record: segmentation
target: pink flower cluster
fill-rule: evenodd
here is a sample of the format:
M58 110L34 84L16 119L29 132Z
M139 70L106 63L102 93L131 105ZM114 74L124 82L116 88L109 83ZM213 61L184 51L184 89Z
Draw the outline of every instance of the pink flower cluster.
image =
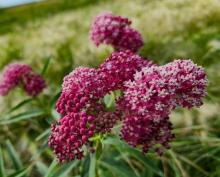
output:
M4 69L1 76L0 83L0 95L3 95L1 96L7 95L9 91L13 89L14 87L19 86L23 87L27 94L31 96L35 96L42 92L42 90L46 87L44 79L39 75L34 72L31 67L25 64L13 63L8 65L4 68Z
M54 151L59 159L60 162L70 161L76 158L81 159L83 155L83 153L81 149L84 143L87 142L90 137L93 136L95 127L93 123L94 122L94 118L93 116L89 116L84 113L71 113L61 118L57 123L52 125L51 131L53 132L49 140L49 146L53 147Z
M101 44L105 44L112 45L115 50L117 51L130 50L134 52L137 52L143 45L143 40L140 33L136 30L131 27L130 28L131 22L128 18L126 18L119 16L115 16L110 12L106 12L108 13L102 13L97 16L91 26L90 33L90 37L93 42L98 46Z
M141 117L139 116L132 115L128 116L124 119L123 124L121 131L121 136L130 146L135 147L139 146L141 147L143 152L146 153L150 148L154 148L154 149L160 156L163 152L163 150L165 146L165 148L169 148L169 142L173 139L174 135L171 132L172 128L172 124L170 122L168 117L164 117L161 121L153 121L148 118L150 117L145 116Z
M172 125L169 119L169 115L177 106L189 108L202 105L202 98L206 96L207 77L203 68L196 65L190 60L176 60L160 67L151 61L146 60L134 53L143 45L142 37L137 31L130 27L131 21L126 18L115 16L111 13L104 13L97 16L92 25L90 33L91 38L97 46L103 43L112 45L116 51L111 54L97 69L82 67L77 68L64 78L62 88L62 92L57 102L56 107L57 111L63 116L58 122L52 125L52 132L49 139L49 145L54 151L60 162L70 161L76 158L80 159L84 156L82 148L86 146L93 150L93 143L92 139L95 135L109 133L116 123L121 121L122 125L120 137L133 147L140 147L145 154L151 148L161 155L165 148L169 148L169 144L174 136L172 133ZM107 94L116 92L120 90L122 94L115 99L115 104L114 108L110 110L106 108L104 98Z
M167 129L161 125L162 121L164 126L166 125L170 125L167 118L172 110L178 106L190 108L194 106L202 106L202 99L206 94L207 79L203 68L196 65L190 60L176 60L163 66L144 67L141 71L135 73L134 77L134 81L129 81L125 82L125 89L124 94L118 101L118 105L125 113L125 117L121 133L122 138L124 139L133 146L141 146L144 152L148 149L147 146L152 141L154 145L160 144L164 147L164 139L169 140L173 137L170 130L171 126L166 126ZM149 132L153 133L155 136L158 132L161 137L147 136ZM148 138L145 142L142 137L146 135ZM158 152L162 152L162 148L160 148ZM158 124L162 126L160 130ZM153 129L154 125L158 128ZM148 147L153 147L152 145Z
M101 75L98 74L98 70L92 68L80 67L78 68L77 68L72 72L64 78L64 81L62 87L62 93L56 105L57 107L57 111L63 115L65 115L72 112L77 112L87 108L91 104L97 101L107 93L107 87L103 84L103 80L101 76Z
M180 106L188 108L194 107L194 106L198 107L202 105L203 104L201 98L201 97L205 97L207 94L206 92L207 80L205 72L203 68L194 64L191 60L175 60L174 62L168 63L168 64L164 66L164 69L167 74L166 75L167 78L174 78L169 80L169 84L170 86L175 88L176 100L175 100L177 105Z
M200 67L196 65L190 60L177 60L162 66L156 65L149 61L144 59L130 51L113 52L98 69L88 68L83 67L77 68L67 76L64 79L61 95L57 103L57 111L64 116L60 121L52 126L52 133L48 143L54 150L61 162L72 160L77 157L82 157L82 147L91 145L89 138L98 133L104 134L110 132L116 123L122 120L121 138L133 147L141 147L143 152L147 152L150 148L161 154L165 148L169 148L169 143L174 136L171 132L172 126L169 117L170 112L178 106L187 107L200 106L202 103L202 99L206 94L205 90L207 83L207 79L204 70ZM115 111L111 112L107 111L104 104L103 97L111 91L114 91L120 89L123 93L116 101L116 106ZM85 122L85 118L80 118L83 117L93 117L84 127L84 131L79 130L81 122ZM68 140L70 135L79 135L77 141L81 145L77 146L72 141ZM63 119L73 123L61 123ZM84 114L73 119L73 115ZM61 140L60 139L63 135L67 136ZM69 128L70 125L76 128ZM68 136L64 131L66 129Z
M135 72L141 70L142 67L149 67L153 65L154 65L152 61L143 59L143 58L136 54L135 54L128 50L125 51L115 52L113 52L110 56L110 57L106 59L104 63L100 65L99 71L100 73L103 77L105 81L108 86L108 91L116 90L118 89L122 89L124 81L126 81L132 79Z
M104 102L103 100L104 96L110 92L123 87L123 82L132 79L135 71L139 71L142 67L151 66L152 62L145 60L138 55L134 54L130 51L125 51L123 52L114 52L98 69L82 67L77 68L68 75L64 77L62 88L62 92L57 102L56 107L57 111L64 117L60 119L66 119L67 116L69 120L73 116L68 116L74 113L78 114L82 113L94 117L94 133L105 133L110 132L113 127L116 123L122 119L122 114L117 109L113 112L106 111ZM57 123L52 126L52 132L51 136L49 140L49 144L54 150L58 157L61 162L65 160L58 155L63 153L62 157L69 157L68 153L61 148L56 148L60 142L60 146L62 146L62 142L58 141L55 142L55 137L59 137L61 135L55 131L56 127L60 127L60 123ZM81 139L82 145L89 145L90 143L88 138L86 142ZM77 134L76 129L71 129L71 134ZM73 147L70 142L69 146ZM64 146L67 146L68 142L64 142L67 144ZM66 158L67 162L70 159ZM84 136L80 136L81 138Z

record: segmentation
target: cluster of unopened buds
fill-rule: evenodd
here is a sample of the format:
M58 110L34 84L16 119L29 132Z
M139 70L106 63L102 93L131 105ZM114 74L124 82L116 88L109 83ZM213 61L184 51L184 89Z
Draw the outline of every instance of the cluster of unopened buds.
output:
M160 66L134 53L143 45L142 39L139 33L130 27L131 21L126 18L115 16L111 13L103 13L95 18L91 28L91 38L97 46L102 43L112 45L115 50L97 69L84 67L77 68L64 78L61 95L56 104L56 109L63 116L60 120L52 125L52 131L49 140L49 145L54 151L60 162L64 162L83 158L83 147L92 148L93 144L92 138L98 134L101 135L111 132L111 130L117 123L122 123L122 127L120 131L120 137L130 145L135 148L141 148L145 154L149 149L155 150L159 154L163 153L164 149L169 148L170 143L174 136L172 133L172 125L169 119L169 114L177 107L183 107L187 108L198 107L202 105L202 99L206 94L207 78L203 68L195 64L190 60L175 60L167 64ZM121 93L116 99L114 109L108 110L105 105L104 98L107 94L118 92L119 89Z
M14 89L14 88L19 86L23 88L26 93L31 96L37 96L40 92L41 94L42 90L46 87L45 81L42 76L34 72L32 68L29 66L25 64L17 63L11 63L4 68L1 74L0 83L0 95L3 96L7 95L8 94L10 90Z

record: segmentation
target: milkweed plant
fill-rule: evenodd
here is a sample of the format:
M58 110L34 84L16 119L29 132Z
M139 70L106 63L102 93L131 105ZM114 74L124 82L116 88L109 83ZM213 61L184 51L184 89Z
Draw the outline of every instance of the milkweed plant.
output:
M127 18L115 15L110 12L106 12L98 15L92 23L89 34L92 41L97 47L103 44L112 46L114 51L98 68L80 67L76 68L63 78L62 91L56 103L56 110L62 117L51 125L51 133L49 137L48 143L50 147L54 152L60 163L64 163L78 159L82 159L86 152L93 153L97 150L97 146L107 135L112 133L112 129L116 126L120 127L117 136L133 148L140 149L145 154L150 150L155 151L158 155L162 155L164 151L170 147L170 142L175 138L172 132L173 126L169 118L170 113L178 107L187 108L200 107L203 103L202 99L207 95L206 89L207 85L207 77L203 67L196 65L191 59L176 59L164 65L159 65L150 60L138 55L138 52L144 44L143 38L139 32L131 26L132 22ZM3 69L0 82L0 95L5 96L15 87L20 87L29 95L35 97L42 92L46 85L44 78L33 70L30 66L20 63L11 63ZM110 97L113 99L112 104L106 104L106 99Z
M202 106L202 98L206 96L207 77L203 68L198 66L189 59L177 59L164 65L160 66L153 62L138 55L137 53L144 43L140 33L131 26L131 20L123 17L114 15L110 12L99 14L91 24L90 35L91 40L98 46L102 44L111 45L115 51L97 68L79 67L63 78L62 92L56 104L56 109L63 117L52 125L49 140L49 145L54 151L58 159L61 163L83 158L85 146L92 154L96 149L97 142L103 139L95 137L102 137L110 133L112 128L121 123L121 127L119 135L120 139L128 143L131 147L140 149L146 154L150 149L161 155L165 149L170 148L170 143L174 137L172 130L172 124L169 118L171 111L178 107L189 108ZM114 104L110 107L105 104L105 97L110 94L115 96Z

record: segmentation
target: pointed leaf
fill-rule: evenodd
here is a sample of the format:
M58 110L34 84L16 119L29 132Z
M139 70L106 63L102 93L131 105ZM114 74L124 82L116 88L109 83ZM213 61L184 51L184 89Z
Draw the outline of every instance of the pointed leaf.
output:
M23 165L22 167L22 163L19 158L19 157L10 141L11 140L7 140L6 143L7 150L9 155L16 170L18 170L22 169Z
M21 113L17 115L13 116L6 120L3 119L0 123L1 124L9 124L21 121L30 119L36 117L44 115L44 111L42 110L31 110L33 111L29 111Z
M23 169L18 171L8 176L9 177L21 177L26 176L27 172L28 174L29 168L25 168Z
M51 177L51 175L56 169L58 164L57 159L56 160L55 158L49 167L47 172L44 177Z
M91 155L90 153L90 160L89 173L89 177L93 177L97 176L95 175L96 161L96 153L92 153Z
M27 104L28 103L29 103L34 100L31 98L28 99L26 99L22 101L12 108L10 109L8 113L12 113L14 111Z
M61 167L56 170L56 173L55 171L52 175L51 173L51 177L66 177L71 171L79 162L80 161L72 161L74 162L70 162L61 166Z
M6 177L6 175L4 167L4 163L2 149L0 145L0 176L2 177Z
M39 161L37 162L36 163L36 167L39 173L43 176L47 173L48 169L48 168L43 162Z
M41 75L44 75L46 72L49 66L51 58L49 56L46 60L46 61L43 68L41 72Z

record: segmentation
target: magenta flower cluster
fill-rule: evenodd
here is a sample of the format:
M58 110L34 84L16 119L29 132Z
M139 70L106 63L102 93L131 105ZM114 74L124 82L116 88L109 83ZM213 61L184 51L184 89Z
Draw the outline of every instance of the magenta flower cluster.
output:
M95 127L93 121L94 123L94 118L93 116L89 116L82 112L83 113L71 113L65 116L61 119L55 124L53 124L51 129L52 133L50 137L49 144L54 150L58 157L60 162L70 161L76 158L81 159L83 155L82 148L83 144L87 142L89 138L93 136Z
M93 42L98 46L101 44L113 45L111 46L117 51L130 50L134 52L137 52L143 45L143 40L140 33L136 30L134 29L130 26L132 22L127 18L126 18L119 16L115 16L110 12L105 12L107 13L102 13L97 16L91 26L90 33L90 37Z
M1 75L0 84L0 95L2 95L3 96L8 94L10 92L9 91L18 86L20 86L25 90L28 95L32 96L36 96L40 93L42 92L42 91L46 86L44 79L39 75L34 72L31 67L25 64L15 63L11 63L5 67Z
M132 53L137 50L132 50L133 46L129 44L131 50L114 51L97 69L84 67L77 68L68 75L64 77L61 95L57 102L56 107L57 111L61 114L62 118L57 122L52 125L49 141L49 145L54 151L60 162L70 161L76 158L80 160L83 156L83 148L86 147L93 150L93 136L110 133L112 128L118 123L122 123L120 134L121 139L127 142L130 146L140 148L145 153L150 149L155 150L158 154L162 154L165 148L170 148L170 143L174 136L172 133L172 124L169 119L169 114L177 107L185 107L187 108L198 107L202 105L202 100L206 95L207 78L203 68L195 64L190 60L175 60L167 64L160 66L155 64L151 61L143 58L137 54ZM129 41L129 37L122 39L121 35L123 30L129 30L130 21L126 18L114 16L110 13L106 13L98 16L92 26L92 38L98 46L100 43L113 44L119 44L119 40L125 40L122 45ZM113 109L107 109L104 99L105 95L118 92L120 89L121 95L115 99L115 104Z
M169 147L168 143L172 138L173 136L170 131L172 126L168 119L169 113L177 107L177 106L190 108L194 106L198 107L202 105L202 99L206 94L205 89L207 85L207 80L204 69L196 65L190 60L176 60L163 66L144 67L141 71L135 73L133 81L128 81L124 83L125 87L124 94L118 101L118 106L125 112L125 116L121 133L122 138L126 140L131 145L135 147L137 146L142 147L143 151L145 152L154 145L158 145L155 150L161 153L163 151L163 147ZM160 149L158 146L160 144Z

